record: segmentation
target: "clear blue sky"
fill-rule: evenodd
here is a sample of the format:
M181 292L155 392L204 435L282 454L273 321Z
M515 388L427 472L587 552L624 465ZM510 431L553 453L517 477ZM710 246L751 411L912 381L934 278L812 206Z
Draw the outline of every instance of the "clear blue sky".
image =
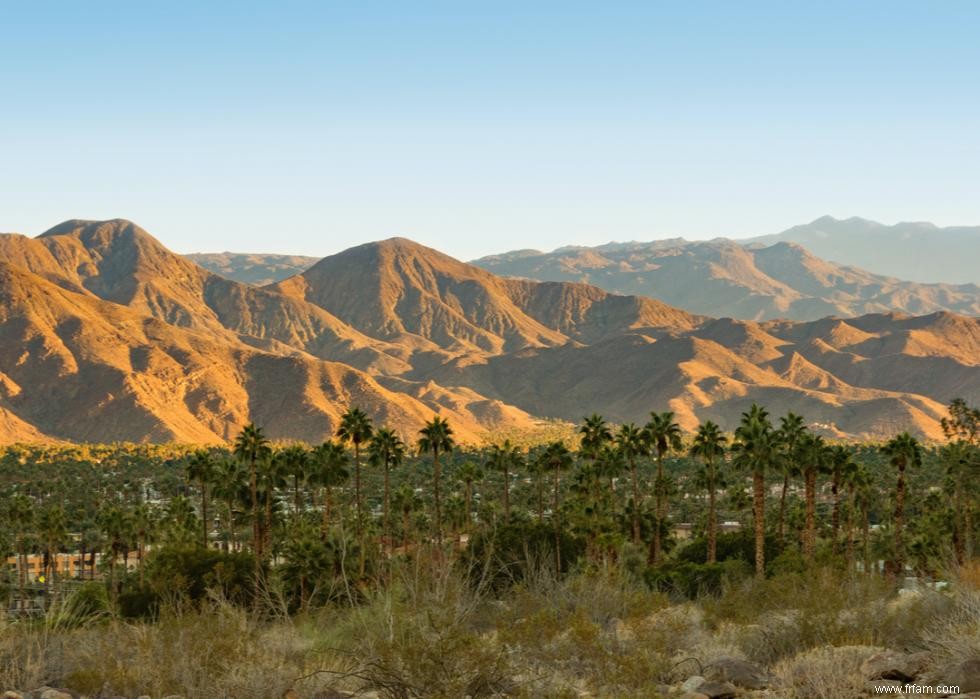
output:
M772 233L823 214L980 225L980 2L477 2L154 2L0 1L0 229L34 235L66 218L130 217L177 251L278 251L321 255L372 239L405 235L464 258L506 249L672 236L705 237Z

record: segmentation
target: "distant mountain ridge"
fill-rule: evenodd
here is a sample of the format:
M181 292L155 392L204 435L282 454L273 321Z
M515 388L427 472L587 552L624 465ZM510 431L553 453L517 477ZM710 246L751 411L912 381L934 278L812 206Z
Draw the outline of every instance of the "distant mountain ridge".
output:
M548 253L523 250L480 258L472 263L499 275L539 280L587 282L618 293L647 295L696 313L756 320L778 319L812 320L831 315L850 317L871 313L901 312L915 314L946 311L980 316L980 285L924 284L901 280L826 261L810 253L802 244L777 241L769 245L724 239L699 242L673 239L641 243L613 243L592 247L565 247Z
M183 256L209 271L231 280L261 286L265 286L303 272L317 262L321 258L297 255L221 252L223 253L191 253Z
M617 294L580 282L543 282L502 277L406 239L397 238L365 244L325 258L300 274L263 288L224 279L175 254L130 221L68 221L37 237L0 235L0 439L215 441L228 439L249 419L264 425L273 438L319 441L334 433L341 410L355 403L409 437L434 413L449 418L462 441L478 441L488 429L534 429L544 419L575 420L594 410L615 421L643 421L651 410L673 409L686 430L709 418L730 429L752 401L764 402L774 414L798 411L829 436L874 437L905 429L936 438L945 403L957 395L975 403L980 397L980 319L944 312L916 316L894 313L807 322L716 319L684 311L645 296Z
M769 245L778 242L798 243L817 256L843 264L856 266L881 274L919 282L957 284L980 284L980 226L939 227L929 222L905 222L889 225L857 217L842 219L824 216L810 223L793 227L779 234L757 237L739 242Z

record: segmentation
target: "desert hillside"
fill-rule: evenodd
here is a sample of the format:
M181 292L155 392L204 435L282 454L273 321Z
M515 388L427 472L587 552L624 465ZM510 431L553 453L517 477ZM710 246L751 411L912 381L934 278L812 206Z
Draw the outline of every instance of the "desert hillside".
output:
M132 222L68 221L35 238L12 234L0 236L0 431L4 439L224 441L250 419L265 424L273 437L319 440L333 431L339 413L353 402L407 433L436 412L450 418L462 438L475 442L486 429L530 429L543 418L574 420L595 410L616 421L643 421L650 410L672 409L686 429L709 417L730 428L753 400L764 403L776 414L793 409L830 436L873 437L905 428L934 438L950 398L980 399L980 320L944 311L920 316L891 312L807 322L718 320L684 311L644 295L619 295L585 283L506 278L401 238L365 244L326 258L287 280L262 288L225 279L172 252ZM744 275L761 268L758 253Z
M596 247L569 247L547 252L521 250L481 258L473 263L498 275L539 280L587 282L617 293L647 295L700 314L754 320L814 320L831 315L847 317L896 311L915 315L945 310L968 315L980 315L980 276L974 271L967 284L927 284L907 281L822 259L810 250L823 249L822 257L828 257L827 248L806 237L797 242L780 237L749 243L720 239L698 243L677 239L640 243L612 243ZM879 271L889 265L877 258L866 260L864 266ZM959 278L955 263L945 279ZM877 248L887 248L884 235L873 244ZM840 242L841 250L856 243Z

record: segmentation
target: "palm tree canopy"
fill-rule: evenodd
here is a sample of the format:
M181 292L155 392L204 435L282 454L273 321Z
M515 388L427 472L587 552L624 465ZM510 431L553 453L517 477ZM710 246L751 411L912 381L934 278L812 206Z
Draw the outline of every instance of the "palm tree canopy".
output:
M351 407L343 415L336 434L343 442L349 442L356 446L368 441L373 433L373 427L370 419L364 411L357 407Z
M661 458L670 451L680 451L682 447L681 432L680 426L674 421L674 414L671 410L660 413L652 412L651 419L644 428L650 443Z
M368 447L368 459L373 465L378 466L396 467L402 463L406 453L406 446L394 430L387 428L380 428L371 438Z
M451 451L455 444L452 436L453 432L447 420L435 415L432 420L426 423L424 427L419 431L420 437L418 441L418 448L420 452L446 452Z

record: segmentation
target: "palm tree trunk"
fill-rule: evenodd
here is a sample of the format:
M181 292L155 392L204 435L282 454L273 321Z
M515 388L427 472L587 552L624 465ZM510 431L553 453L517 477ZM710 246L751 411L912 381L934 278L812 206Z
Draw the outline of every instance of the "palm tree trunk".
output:
M541 473L538 473L536 477L537 483L537 507L538 523L543 525L544 495L545 478L543 478Z
M361 490L361 474L359 452L359 443L354 441L355 459L355 499L356 521L356 532L360 538L362 530L362 513ZM362 547L362 560L363 558L363 545Z
M441 507L440 484L440 471L439 452L438 448L433 450L434 462L434 497L436 521L436 532L437 544L441 545L443 541L442 534L442 518Z
M904 570L904 560L905 556L903 535L904 521L905 480L904 476L905 468L904 462L899 462L898 467L898 477L896 489L895 510L895 530L894 534L895 552L895 560L896 574L902 577Z
M138 538L137 545L138 567L139 579L139 583L141 590L144 585L143 556L144 546L144 537L142 532Z
M561 537L559 516L560 508L560 468L556 466L554 473L554 489L553 512L555 544L556 564L556 577L560 577L561 573Z
M786 502L789 480L789 473L785 470L780 497L780 501L777 530L778 539L781 545L785 544L785 520Z
M465 505L466 527L467 531L471 530L472 524L471 508L472 498L472 481L465 481Z
M324 497L322 513L322 521L321 528L323 537L324 539L328 535L331 517L332 497L332 488L329 486L325 486L324 491Z
M206 481L202 478L200 483L202 496L202 541L204 549L208 548L208 497Z
M505 462L503 471L504 481L503 487L504 511L504 516L505 524L509 524L510 520L509 488L509 471Z
M632 532L633 536L633 542L636 546L640 544L640 507L638 483L638 474L634 457L630 457L630 464L632 480L633 502Z
M849 506L847 512L845 527L846 527L846 556L847 566L849 571L853 570L854 528L854 494L853 487L848 486L848 500Z
M658 466L656 484L656 518L653 545L651 553L651 564L659 564L662 556L662 529L664 518L664 491L663 455L658 451L657 462Z
M831 484L833 501L832 520L832 542L835 553L838 552L838 540L840 525L840 502L839 495L840 475L839 471L836 467L833 471Z
M764 519L765 497L764 473L756 469L753 473L753 511L755 535L755 571L758 578L765 578L765 524Z
M715 481L714 466L711 462L708 467L709 479L708 485L709 507L708 516L707 553L707 563L712 564L716 562L717 537L716 504Z
M389 463L387 459L385 460L384 483L383 520L383 538L382 549L386 550L390 545L389 516Z
M815 549L815 492L816 468L812 466L806 468L804 473L805 487L805 529L803 539L803 546L805 559L808 563L812 563L814 559Z
M863 504L862 508L863 520L862 543L862 551L865 573L870 575L870 520L868 506Z

